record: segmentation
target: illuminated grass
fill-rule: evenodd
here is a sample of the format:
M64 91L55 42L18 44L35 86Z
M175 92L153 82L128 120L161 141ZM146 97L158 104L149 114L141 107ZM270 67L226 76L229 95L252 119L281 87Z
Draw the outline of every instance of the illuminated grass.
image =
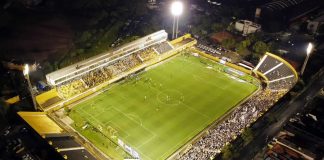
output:
M209 60L197 57L180 55L139 75L112 86L109 90L74 107L70 115L75 122L74 127L105 153L119 159L126 156L119 147L115 154L113 150L101 149L107 144L111 143L108 139L105 141L102 137L107 136L117 144L117 137L140 154L141 159L154 160L165 159L222 115L256 90L257 86L244 82L240 82L231 78L222 71L224 66L215 63ZM87 124L91 126L86 129L81 128ZM93 130L91 135L88 130ZM116 148L116 146L110 148Z

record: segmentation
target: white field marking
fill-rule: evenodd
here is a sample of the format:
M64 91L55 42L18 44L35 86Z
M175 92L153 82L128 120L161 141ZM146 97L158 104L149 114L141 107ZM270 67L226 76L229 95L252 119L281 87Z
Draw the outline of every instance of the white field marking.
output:
M152 159L143 153L139 150L138 149L137 147L131 147L136 149L137 150L135 151L140 153L140 156L144 156L145 158L145 159L149 160L153 160Z
M193 77L197 79L206 84L209 84L218 88L224 89L226 88L220 87L222 85L217 85L214 83L212 83L208 81L208 82L196 75L193 75ZM196 66L201 67L200 65L192 62L185 59L185 60L182 61L186 61L191 64L196 65ZM181 71L184 72L190 75L192 74L187 71L183 70ZM210 73L205 70L201 70L204 72L209 75L209 74ZM223 73L222 75L221 73L222 77L226 77ZM218 65L217 63L216 65ZM214 68L213 70L215 70Z
M142 127L143 124L141 119L138 115L130 114L124 114L127 115L130 117L134 117L136 120L136 117L139 121Z
M136 148L137 150L136 151L142 154L139 155L141 155L151 160L152 159L148 157L144 154L140 152L141 151L137 149L140 148L141 147L150 141L157 136L156 134L151 131L149 129L142 127L143 128L147 130L148 131L150 131L150 133L154 134L153 135L150 139L146 141L138 147L132 146L132 148ZM168 150L174 150L174 148L175 148L180 144L184 142L180 141L178 144ZM190 137L192 136L189 135L187 136L183 139L183 141L189 138ZM99 121L96 118L91 115L90 116L91 118L97 121ZM125 99L127 99L127 98L121 95L117 95ZM124 115L128 118L134 121L133 119L126 115ZM116 109L113 107L111 107L111 108L116 110L120 112L120 111ZM200 130L201 129L197 129L196 131L195 129L195 132ZM197 111L196 111L199 115L199 113L201 114L203 113L201 113ZM165 153L160 157L162 157L167 153ZM188 108L189 107L185 107L192 110L190 107ZM208 116L205 115L205 117L209 118L208 117ZM155 89L157 88L153 87L151 87ZM180 91L177 92L181 93ZM85 112L84 110L81 111ZM183 104L187 105L184 103L183 103ZM99 123L101 123L100 121Z
M157 90L158 94L157 93L156 97L158 101L159 102L166 105L171 106L169 105L173 106L177 106L180 104L176 102L177 103L174 103L168 104L164 102L159 98L161 94L163 97L164 95L167 96L169 95L167 94L166 93L161 91L154 87L151 88ZM168 89L164 91L170 90L168 91L174 91L178 93L183 97L185 96L179 91L175 89Z
M192 111L197 113L198 114L199 114L208 119L209 119L211 118L206 115L192 108L188 105L182 102L181 102L185 107L186 108Z
M118 131L122 131L127 135L123 137L125 139L129 137L130 135L126 132L125 132L120 128L119 128L117 124L112 121L109 121L103 124L106 126L111 126L114 130L116 128L120 130ZM108 125L106 124L111 124L115 126Z
M193 136L191 135L186 136L183 140L179 142L167 151L174 150L176 151L172 152L172 154L182 147L183 146L177 146L180 145L182 143L186 143L182 145L187 145L187 144L189 141L190 140L199 134L201 132L205 130L208 126L207 126L203 128L205 129L197 129L193 132L199 132ZM210 123L206 122L202 124L205 126L207 124L208 124ZM161 157L165 156L168 152L165 152ZM191 136L192 138L190 138ZM187 140L188 138L189 140ZM169 156L171 156L170 154ZM183 142L184 141L186 142ZM177 148L179 149L176 149Z
M97 107L97 105L95 105L95 110L96 110L98 111L93 114L94 115L90 114L94 117L96 117L105 112L111 110L112 107L102 108L104 107ZM87 109L82 108L82 110L88 113L86 110Z
M157 134L154 133L149 129L144 126L141 126L137 121L132 118L128 116L124 113L116 108L112 108L119 112L123 115L130 119L132 121L139 125L140 127L145 129L147 131L153 136Z
M83 111L81 112L83 112L91 118L97 123L99 124L97 125L102 125L103 127L104 124L92 115L88 113L82 109L79 109ZM93 127L98 128L96 126ZM90 121L87 117L86 119L88 119ZM90 123L90 122L89 121L89 123Z
M142 143L140 146L136 147L137 146L132 146L132 148L137 149L135 150L141 154L139 155L144 155L142 156L146 157L146 159L152 160L152 159L143 153L141 152L139 148L144 145ZM148 140L150 141L157 136L153 136L153 137ZM144 143L146 144L148 142L145 141Z
M225 89L228 87L221 87L221 85L217 85L216 83L212 83L208 81L206 81L200 77L196 75L193 75L193 79L194 78L205 84L208 84L213 86L217 88ZM181 71L184 72L190 75L192 74L187 71L183 70ZM188 62L197 66L199 65L194 63L193 63L189 61ZM224 76L225 78L225 75L221 74L223 78ZM204 69L203 72L207 73Z
M218 88L223 89L223 90L227 88L228 87L220 87L223 85L218 85L215 83L214 83L207 81L200 77L196 75L193 75L193 79L194 78L200 82L198 83L208 84L213 86L214 87Z
M171 150L172 151L176 149L177 146L178 148L181 143L186 143L188 138L193 137L195 136L187 135L189 136L187 136L181 141L177 143L178 144L174 146L168 150L168 152L166 152L160 157L163 157ZM203 114L198 111L194 110L188 106L188 105L182 102L180 102L186 106L187 106L189 107L185 107L189 109L190 109L195 112L199 114L200 114L206 118L211 119L208 116ZM141 153L141 155L142 155L151 160L152 159L148 157L144 154L140 152L141 151L137 149L141 147L145 144L142 144L138 147L132 147L138 150L137 151ZM196 128L195 132L199 132L203 130L197 129ZM155 89L160 92L157 88L153 87L151 88ZM152 138L153 140L153 137L148 141L147 142L151 141ZM207 122L202 125L204 125L208 124ZM182 92L178 91L176 91L180 93ZM182 142L184 141L186 140L186 142ZM155 139L156 134L154 137ZM126 100L126 97L125 98Z
M181 103L188 107L185 108L189 108L188 109L201 115L204 116L204 117L209 119L210 118L206 115L202 113L201 113L198 111L192 108L188 105L182 102ZM158 91L158 92L162 92L161 91L153 86L152 88ZM182 94L183 96L182 92L179 91L175 89L171 89L174 90Z
M148 159L153 160L151 158L144 154L138 149L141 147L131 146L133 148L137 150L135 151L140 153L140 155L142 155ZM131 144L127 142L127 137L128 139L129 135L130 134L126 133L128 135L124 137L120 137L125 143L126 141L128 145ZM158 136L157 135L153 135L150 139L144 142L145 143L149 142L150 141L154 138ZM139 145L141 146L144 144ZM109 122L111 122L110 120ZM122 150L124 150L123 148Z
M95 119L93 120L98 122L96 123L100 123L97 125L103 125L101 126L105 127L107 123L103 123L101 122L90 114L89 114L85 111L83 110L81 111L88 115L93 119ZM126 136L123 138L125 139L130 136L129 135L126 131L125 134L126 132ZM92 126L96 128L98 127L96 126ZM85 118L89 120L87 121L91 121L87 118ZM111 122L111 123L113 122L109 121L107 122ZM93 124L91 125L95 125L97 124ZM117 127L115 128L119 128L119 129L121 128ZM117 126L119 125L114 124Z
M149 140L148 140L143 143L148 143L152 139L156 137L157 137L157 135L149 129L144 126L140 126L140 127L145 129L147 131L152 135ZM149 156L148 158L147 155L143 154L139 149L139 147L133 146L130 147L137 149L135 150L141 154L139 155L142 155L146 157L147 159L152 160ZM122 114L123 114L128 118L138 124L138 123L131 118L129 117L119 110L115 108L112 109L114 109ZM139 145L142 146L142 145L143 144ZM125 137L124 139L126 139ZM127 142L126 140L125 142Z
M151 137L144 142L138 146L137 147L137 148L141 148L141 147L149 142L157 136L155 135Z

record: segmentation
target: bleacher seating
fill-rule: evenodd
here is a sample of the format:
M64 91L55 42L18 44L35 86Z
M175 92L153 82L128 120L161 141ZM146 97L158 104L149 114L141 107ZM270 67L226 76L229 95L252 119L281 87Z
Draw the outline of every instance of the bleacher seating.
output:
M265 59L262 63L262 65L257 69L261 72L264 73L269 70L273 67L279 64L280 63L281 63L280 61L270 56L265 55Z
M280 66L274 70L270 72L266 75L270 81L273 80L280 78L285 77L292 75L293 75L293 73L290 69L290 68L285 65L282 65Z
M65 159L72 160L95 160L96 158L80 144L77 141L72 135L64 134L48 134L45 136L45 140Z
M159 54L162 54L173 49L173 47L167 42L163 42L159 44L158 44L153 47Z
M57 90L61 97L61 98L65 99L73 96L80 93L84 92L87 88L91 88L103 83L118 75L135 67L144 62L154 58L158 54L154 51L153 47L149 47L141 50L129 55L116 57L109 63L105 65L100 67L96 66L97 68L89 71L84 74L64 83L57 86ZM170 43L160 43L154 46L156 48L162 53L163 53L173 48L168 44Z
M269 83L268 88L272 89L273 90L279 90L293 87L294 83L294 77L292 77L282 80L276 81Z
M157 55L152 48L147 48L149 49L145 49L145 50L138 53L137 56L139 59L140 57L140 61L143 61L141 62L149 60L153 58Z
M76 80L73 80L67 83L61 85L57 87L57 90L61 97L62 98L64 99L80 93L81 93L86 90L86 87L83 82L79 79L74 79Z
M267 53L262 59L254 70L254 71L258 71L262 73L263 75L267 77L269 86L268 87L273 90L284 89L290 88L297 80L297 76L288 64L281 60L275 56L269 53Z

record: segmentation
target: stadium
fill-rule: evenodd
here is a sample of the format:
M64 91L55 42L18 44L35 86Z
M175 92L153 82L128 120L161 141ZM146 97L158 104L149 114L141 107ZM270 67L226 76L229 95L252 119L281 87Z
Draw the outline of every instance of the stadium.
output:
M48 83L54 88L37 96L36 100L45 119L55 124L54 128L35 125L40 122L29 118L34 113L22 112L18 114L25 120L41 135L46 139L56 137L72 137L81 148L61 149L65 151L86 150L97 159L142 159L146 160L167 159L211 159L221 151L223 147L237 137L245 128L255 121L286 93L291 89L298 79L297 73L289 63L274 54L266 53L255 68L249 69L229 62L223 59L222 55L216 54L211 51L203 51L196 47L197 41L188 34L171 41L167 40L168 35L165 31L161 30L124 45L106 53L101 54L45 75ZM69 157L66 152L65 157Z

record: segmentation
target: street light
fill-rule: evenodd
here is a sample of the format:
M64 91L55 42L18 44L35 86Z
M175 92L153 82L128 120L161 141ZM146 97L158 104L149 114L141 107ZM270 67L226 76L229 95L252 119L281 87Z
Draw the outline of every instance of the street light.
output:
M183 5L181 1L174 1L171 6L171 12L174 17L172 18L174 18L173 21L173 28L172 39L177 38L178 30L178 26L179 16L182 14L183 10Z
M313 44L311 43L309 43L307 48L306 51L306 57L301 70L301 75L303 75L305 68L309 59L310 55L313 50Z
M33 92L32 87L29 76L30 68L29 70L29 65L27 64L25 64L23 70L23 74L25 77L27 81L28 85L29 92L30 92L33 104L35 110L37 110L37 105L35 101L34 93Z

